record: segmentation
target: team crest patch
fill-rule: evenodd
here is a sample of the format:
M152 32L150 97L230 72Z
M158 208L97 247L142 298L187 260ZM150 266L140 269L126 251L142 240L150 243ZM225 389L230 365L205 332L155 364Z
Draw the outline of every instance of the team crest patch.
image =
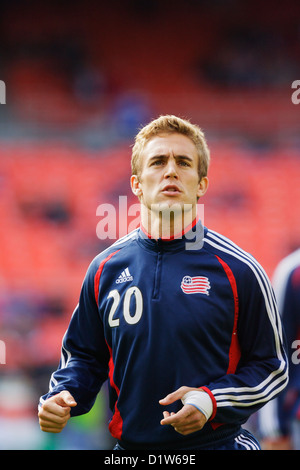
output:
M209 295L209 289L211 288L210 283L208 278L203 276L197 276L193 277L189 276L184 276L181 282L181 287L182 291L186 294L192 294L199 293L207 295Z

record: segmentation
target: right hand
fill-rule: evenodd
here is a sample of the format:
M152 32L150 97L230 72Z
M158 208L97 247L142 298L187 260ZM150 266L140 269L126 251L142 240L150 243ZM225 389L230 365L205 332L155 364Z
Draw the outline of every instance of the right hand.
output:
M45 401L40 409L38 414L40 427L42 431L46 432L57 433L61 432L67 423L70 418L70 414L71 408L77 405L77 403L69 392L65 390L51 397Z

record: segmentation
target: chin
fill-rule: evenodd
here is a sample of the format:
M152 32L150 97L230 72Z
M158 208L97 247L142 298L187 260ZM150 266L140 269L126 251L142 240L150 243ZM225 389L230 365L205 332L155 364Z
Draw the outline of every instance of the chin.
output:
M184 209L184 203L180 201L177 201L173 199L168 199L170 200L167 200L152 204L151 207L152 210L162 212L166 211L170 212L170 210L175 213L182 213Z

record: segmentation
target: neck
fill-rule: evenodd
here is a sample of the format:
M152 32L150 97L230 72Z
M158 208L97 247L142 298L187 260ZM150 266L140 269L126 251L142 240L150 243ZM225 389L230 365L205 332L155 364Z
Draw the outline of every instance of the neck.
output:
M193 227L193 223L197 217L197 211L195 206L189 210L173 210L169 207L160 208L160 210L150 210L142 205L141 212L141 224L144 230L150 238L157 239L161 238L167 240L181 237L185 233Z

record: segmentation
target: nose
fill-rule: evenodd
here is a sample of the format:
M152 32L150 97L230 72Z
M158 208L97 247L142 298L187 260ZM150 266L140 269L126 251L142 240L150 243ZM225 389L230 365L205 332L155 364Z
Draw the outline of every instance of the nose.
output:
M170 158L169 157L167 164L165 168L165 172L164 177L167 178L173 177L176 178L178 177L177 172L176 162L174 159Z

